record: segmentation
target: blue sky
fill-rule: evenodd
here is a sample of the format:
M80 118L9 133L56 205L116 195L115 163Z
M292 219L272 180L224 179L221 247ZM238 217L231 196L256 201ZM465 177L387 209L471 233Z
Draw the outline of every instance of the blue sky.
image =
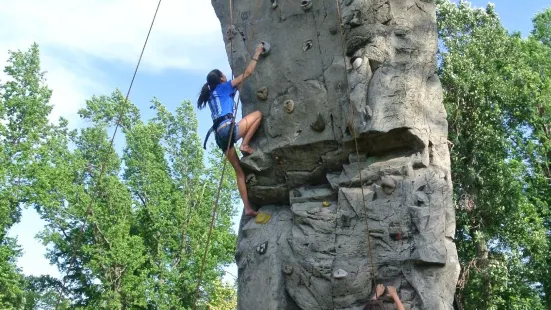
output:
M117 88L126 91L158 0L2 0L0 4L0 63L4 64L9 50L26 49L35 41L41 48L42 67L47 73L48 85L53 91L51 102L55 107L50 119L55 122L60 115L68 118L72 127L86 126L77 117L76 112L92 94L108 94ZM229 76L229 67L224 46L220 24L208 0L163 0L157 19L130 97L146 118L149 114L150 100L155 96L172 111L184 100L195 100L208 72L214 68L219 68ZM26 275L50 274L58 277L57 267L49 265L44 257L45 247L34 238L44 225L34 210L25 210L21 221L9 233L17 238L25 253L18 263ZM541 0L514 1L508 0L494 0L495 7L505 27L512 32L518 30L526 37L531 29L531 20L534 14L548 6ZM208 110L197 111L199 122L199 134L202 139L211 124ZM471 1L474 7L485 7L488 1ZM228 270L236 275L234 265Z

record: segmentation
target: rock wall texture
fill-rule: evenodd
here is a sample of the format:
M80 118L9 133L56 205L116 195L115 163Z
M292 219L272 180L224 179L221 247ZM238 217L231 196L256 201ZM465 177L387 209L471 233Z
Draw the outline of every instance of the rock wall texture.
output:
M254 74L243 85L240 94L244 115L259 109L265 117L251 145L256 151L241 161L246 170L250 200L272 217L263 225L250 218L242 218L236 256L239 273L239 309L361 309L372 294L374 281L396 287L407 309L451 309L459 268L453 236L455 225L447 134L447 125L439 77L435 74L437 41L434 0L233 0L233 25L230 25L230 2L226 0L211 0L221 24L228 56L236 75L241 73L250 59L256 43L263 40L271 44L271 52L260 61ZM357 137L358 157L353 134ZM387 309L395 309L390 301Z

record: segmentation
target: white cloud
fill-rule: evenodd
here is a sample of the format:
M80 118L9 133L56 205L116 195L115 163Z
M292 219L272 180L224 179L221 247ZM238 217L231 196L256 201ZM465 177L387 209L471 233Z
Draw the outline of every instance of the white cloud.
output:
M51 102L55 108L50 118L53 122L60 116L65 116L74 125L79 122L76 113L83 105L86 98L95 93L110 92L114 87L101 82L107 73L100 72L97 66L97 60L133 68L137 61L157 5L157 0L2 0L0 4L0 19L2 23L0 30L0 63L4 64L7 57L7 50L27 49L34 41L40 45L42 67L47 73L48 85L53 91ZM214 61L217 65L226 61L220 24L209 1L173 0L163 0L142 61L141 71L157 72L166 69L203 70L211 67Z
M0 32L4 38L28 37L42 45L59 47L64 50L88 55L104 60L135 64L149 28L157 4L157 0L40 0L4 0L0 6L0 18L6 26ZM213 50L213 47L222 47L220 24L209 1L175 0L164 0L161 5L143 61L144 65L151 69L182 68L187 69L191 68L196 69L207 62L211 56L221 54L219 50Z

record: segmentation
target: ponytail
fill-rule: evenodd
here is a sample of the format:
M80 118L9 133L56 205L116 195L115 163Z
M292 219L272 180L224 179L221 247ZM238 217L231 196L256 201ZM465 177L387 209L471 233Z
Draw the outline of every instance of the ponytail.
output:
M207 83L205 83L201 89L198 100L197 105L198 109L203 109L206 105L211 95L211 91L212 91L221 83L222 73L219 69L213 69L207 76Z
M205 83L201 89L198 100L197 105L198 109L203 109L208 101L210 97L210 90L207 83Z

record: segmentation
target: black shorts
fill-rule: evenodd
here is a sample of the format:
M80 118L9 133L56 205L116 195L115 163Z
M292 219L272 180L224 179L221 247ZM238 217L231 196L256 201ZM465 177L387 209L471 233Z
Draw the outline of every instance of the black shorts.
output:
M218 128L216 130L215 135L215 139L218 146L225 153L228 148L229 141L230 137L230 130L232 126L232 119L228 119L219 124ZM238 139L238 135L239 131L237 122L233 126L234 130L231 140L231 144L232 148L235 143L236 143Z

